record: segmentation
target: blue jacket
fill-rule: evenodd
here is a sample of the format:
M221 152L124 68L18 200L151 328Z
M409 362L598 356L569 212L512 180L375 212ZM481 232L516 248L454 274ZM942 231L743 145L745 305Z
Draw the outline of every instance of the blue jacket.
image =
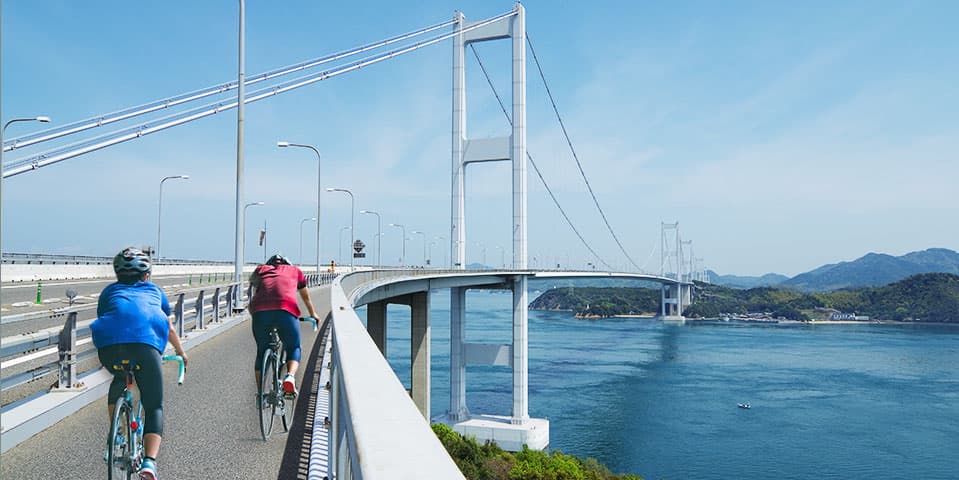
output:
M99 297L97 313L97 318L90 326L94 345L98 349L116 344L127 343L139 343L153 346L162 354L168 341L169 327L168 315L171 311L167 297L158 286L150 282L137 282L132 284L113 283L105 288Z

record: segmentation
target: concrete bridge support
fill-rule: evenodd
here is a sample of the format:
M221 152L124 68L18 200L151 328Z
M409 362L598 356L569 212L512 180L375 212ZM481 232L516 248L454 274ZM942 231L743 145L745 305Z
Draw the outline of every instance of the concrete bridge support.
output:
M668 322L684 322L685 318L683 315L684 307L689 304L690 298L690 288L688 285L676 284L663 284L661 292L661 309L660 316L661 320Z
M450 343L451 347L450 364L450 401L449 418L455 423L469 418L469 412L466 401L466 379L465 324L466 288L450 288L450 309L451 313L450 324Z
M430 419L430 394L431 390L430 379L430 343L429 292L420 292L367 304L367 331L382 354L386 357L386 343L387 307L388 303L408 305L411 309L411 396L418 409L426 419Z
M387 319L387 301L379 301L367 304L367 330L375 344L382 354L386 357L387 327L386 321Z

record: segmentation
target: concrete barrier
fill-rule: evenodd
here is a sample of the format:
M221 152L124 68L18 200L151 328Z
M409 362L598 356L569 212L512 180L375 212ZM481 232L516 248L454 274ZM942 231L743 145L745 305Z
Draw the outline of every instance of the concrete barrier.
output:
M42 264L4 264L0 269L0 282L31 282L53 280L110 279L116 278L111 265ZM234 269L232 265L162 265L154 265L153 275L157 277L173 275L233 273ZM304 273L312 273L316 270L314 266L300 266ZM245 273L252 272L256 265L247 265L243 268ZM338 271L343 270L337 267Z

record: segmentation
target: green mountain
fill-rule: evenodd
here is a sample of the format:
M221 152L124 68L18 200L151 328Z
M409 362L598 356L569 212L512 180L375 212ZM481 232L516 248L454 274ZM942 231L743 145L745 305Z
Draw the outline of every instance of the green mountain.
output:
M774 273L768 273L758 277L750 276L724 275L720 275L710 269L707 273L710 279L710 283L735 288L747 289L752 288L769 286L773 286L789 279L787 276Z
M913 252L897 257L884 254L870 253L853 261L826 265L781 282L779 286L803 292L825 292L858 287L877 286L889 284L916 274L937 272L959 274L959 253L945 248L934 248L921 251Z

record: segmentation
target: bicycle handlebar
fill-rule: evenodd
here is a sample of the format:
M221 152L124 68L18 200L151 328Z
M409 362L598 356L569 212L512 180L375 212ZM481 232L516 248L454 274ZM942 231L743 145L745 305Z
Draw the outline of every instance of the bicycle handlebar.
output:
M318 327L318 322L316 318L310 317L300 317L299 320L300 321L310 322L312 325L312 329L314 332L317 331Z
M162 357L162 361L174 361L178 362L178 384L182 384L184 379L185 369L184 362L182 356L176 355L168 355Z

